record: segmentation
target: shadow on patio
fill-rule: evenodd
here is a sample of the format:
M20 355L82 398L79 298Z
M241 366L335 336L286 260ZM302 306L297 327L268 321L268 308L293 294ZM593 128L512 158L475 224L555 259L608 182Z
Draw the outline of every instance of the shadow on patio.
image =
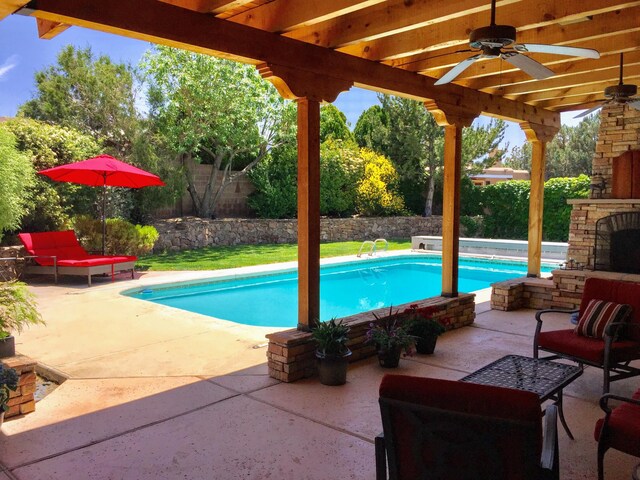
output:
M5 478L31 479L114 478L205 478L228 479L243 478L314 479L341 478L374 479L374 436L382 431L376 391L385 372L372 359L350 366L348 383L341 387L324 387L313 378L290 384L279 383L269 378L264 364L220 376L183 375L173 376L160 373L156 376L131 378L72 378L39 403L35 413L5 423L0 441L0 460L6 469ZM488 311L485 304L480 304L475 325L450 332L441 337L435 355L404 358L395 373L457 379L508 353L530 355L534 325L533 311L502 312ZM588 368L583 375L565 389L565 414L577 440L572 441L560 430L561 479L589 479L596 477L596 443L592 437L595 420L603 415L597 405L601 384L601 371ZM628 479L636 459L611 450L606 456L606 479ZM634 379L613 383L612 392L628 395L635 389ZM559 328L567 318L559 316L553 320Z

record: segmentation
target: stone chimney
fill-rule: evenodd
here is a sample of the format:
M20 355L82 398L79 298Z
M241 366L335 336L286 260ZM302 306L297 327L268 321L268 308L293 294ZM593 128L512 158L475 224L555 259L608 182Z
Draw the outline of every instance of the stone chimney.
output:
M571 200L567 202L573 206L570 225L568 257L593 270L595 265L594 256L596 244L596 222L602 218L621 213L634 212L640 213L640 198L613 198L612 189L613 183L621 179L614 179L614 160L627 152L640 149L640 111L623 105L607 105L601 111L601 120L592 167L593 176L590 199ZM601 191L596 185L605 185Z

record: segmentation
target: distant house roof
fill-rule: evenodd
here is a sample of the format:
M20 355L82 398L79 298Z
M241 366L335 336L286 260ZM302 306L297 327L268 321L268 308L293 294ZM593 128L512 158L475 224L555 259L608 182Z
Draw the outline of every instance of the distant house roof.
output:
M504 179L508 180L509 179L513 179L513 175L509 175L491 174L478 174L476 175L472 175L469 177L474 178L485 178L500 179Z

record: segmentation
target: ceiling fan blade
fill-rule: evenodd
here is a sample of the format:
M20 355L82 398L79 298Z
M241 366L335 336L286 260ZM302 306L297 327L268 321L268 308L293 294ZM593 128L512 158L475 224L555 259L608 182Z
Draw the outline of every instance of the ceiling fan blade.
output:
M459 63L450 70L438 80L435 83L435 85L442 85L448 83L452 81L457 77L465 70L474 62L483 55L479 54L468 58Z
M601 57L597 50L584 48L553 45L541 44L517 44L512 47L517 51L520 52L545 53L579 57L592 58L597 59Z
M584 117L602 108L606 103L603 103L585 111L580 114L573 117L574 118L579 118Z
M633 108L639 110L640 110L640 99L639 99L632 101L628 102L628 105Z
M502 58L513 65L522 70L530 76L539 80L548 78L554 75L554 72L538 62L524 55L522 55L516 52L509 52L501 54L501 58Z

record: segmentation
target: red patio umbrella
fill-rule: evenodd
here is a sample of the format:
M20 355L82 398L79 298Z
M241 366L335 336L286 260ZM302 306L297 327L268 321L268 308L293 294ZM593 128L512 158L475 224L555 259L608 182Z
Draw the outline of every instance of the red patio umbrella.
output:
M46 176L55 181L74 183L92 186L103 186L102 211L102 253L105 254L106 221L105 212L106 186L113 186L131 188L140 188L148 186L166 186L158 176L118 160L108 155L102 155L86 160L39 171L38 173Z

